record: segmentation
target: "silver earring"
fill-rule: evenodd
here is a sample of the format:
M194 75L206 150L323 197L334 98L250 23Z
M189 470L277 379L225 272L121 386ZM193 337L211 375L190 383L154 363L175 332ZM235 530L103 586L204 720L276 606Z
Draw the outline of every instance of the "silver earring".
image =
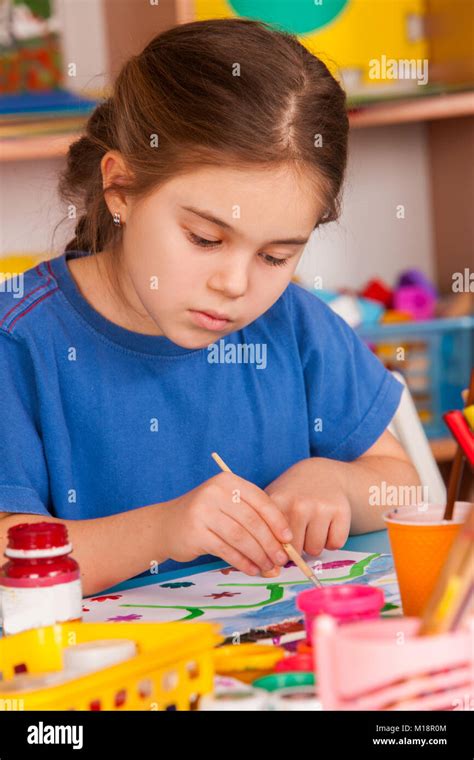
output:
M121 216L119 212L115 212L113 216L113 221L114 225L120 227L121 225Z

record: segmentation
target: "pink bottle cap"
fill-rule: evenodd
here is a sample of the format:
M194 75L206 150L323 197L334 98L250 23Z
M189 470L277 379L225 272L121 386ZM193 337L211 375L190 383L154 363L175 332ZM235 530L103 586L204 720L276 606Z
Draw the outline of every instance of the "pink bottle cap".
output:
M307 590L300 593L297 598L297 608L309 615L327 614L339 620L345 620L349 618L371 616L378 615L384 604L384 595L383 590L366 585L359 584L357 585L337 585Z

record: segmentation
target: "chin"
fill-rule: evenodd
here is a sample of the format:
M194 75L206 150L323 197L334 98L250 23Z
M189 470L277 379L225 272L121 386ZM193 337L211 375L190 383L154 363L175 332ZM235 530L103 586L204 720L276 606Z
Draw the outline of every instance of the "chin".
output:
M179 346L186 349L195 350L203 348L213 343L213 338L211 333L209 336L204 335L202 336L182 333L177 335L168 334L168 338L174 343Z

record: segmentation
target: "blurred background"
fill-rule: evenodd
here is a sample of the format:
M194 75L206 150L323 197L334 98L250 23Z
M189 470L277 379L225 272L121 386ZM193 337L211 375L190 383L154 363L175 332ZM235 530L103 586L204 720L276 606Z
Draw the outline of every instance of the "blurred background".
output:
M323 59L346 89L351 126L348 170L341 220L314 232L298 270L298 280L326 301L358 331L387 365L404 373L441 471L446 475L455 450L441 413L461 406L460 390L468 384L473 352L474 247L474 0L0 0L0 284L40 260L61 254L75 224L57 198L56 181L68 148L125 59L141 50L154 35L177 24L198 19L241 16L260 19L297 34L306 47Z

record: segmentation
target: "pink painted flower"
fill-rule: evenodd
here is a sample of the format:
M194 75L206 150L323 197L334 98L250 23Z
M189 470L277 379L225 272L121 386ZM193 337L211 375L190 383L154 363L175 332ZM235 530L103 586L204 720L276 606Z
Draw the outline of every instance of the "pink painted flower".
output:
M326 562L321 565L322 569L333 569L347 566L352 565L354 564L354 560L340 560L338 561Z

